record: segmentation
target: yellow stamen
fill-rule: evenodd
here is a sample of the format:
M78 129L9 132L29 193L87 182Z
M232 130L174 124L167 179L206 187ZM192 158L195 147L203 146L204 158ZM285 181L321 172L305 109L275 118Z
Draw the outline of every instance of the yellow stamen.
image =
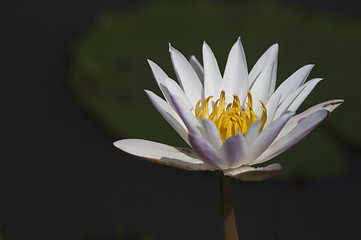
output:
M240 108L241 106L240 101L237 95L234 94L233 97L234 97L233 104L234 106Z
M242 108L241 103L237 95L233 95L233 102L226 105L225 98L225 91L222 91L219 98L213 105L212 111L213 112L209 113L209 101L213 96L207 97L204 101L200 100L196 103L195 114L198 120L202 115L202 119L207 118L211 120L216 126L220 134L222 141L225 141L228 137L236 135L239 130L244 136L251 124L257 120L257 117L253 110L253 102L251 93L248 90L248 100L243 111ZM267 120L267 111L265 106L263 102L259 101L261 105L262 113L261 120L260 118L261 123L259 133L262 131Z
M203 101L202 106L202 111L203 111L202 115L203 119L206 118L210 117L209 116L209 100L214 96L210 96L208 97Z
M265 124L267 120L267 110L263 102L259 100L259 101L261 104L261 108L263 111L261 118L261 125L259 131L260 134L261 132L262 131Z

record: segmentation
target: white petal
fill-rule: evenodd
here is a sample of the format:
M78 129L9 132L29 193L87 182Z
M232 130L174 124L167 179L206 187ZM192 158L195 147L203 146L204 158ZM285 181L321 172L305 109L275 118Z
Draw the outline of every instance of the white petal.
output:
M268 100L266 105L267 113L267 120L265 125L264 128L268 127L273 121L280 101L281 95L278 95L274 97L273 96Z
M166 102L161 98L152 92L148 90L145 90L145 91L149 98L152 103L165 120L169 123L184 140L190 145L189 143L188 136L188 132L185 125L184 125L182 120L170 105L170 104Z
M254 164L254 160L262 154L272 143L280 132L281 130L289 119L294 113L292 113L288 112L275 121L271 124L259 134L259 135L249 147L249 152L248 157L247 164Z
M281 170L281 165L277 163L275 163L264 167L260 167L256 168L248 166L243 166L237 169L226 171L224 174L228 176L236 178L240 180L247 181L258 181L267 179L271 177L279 171Z
M195 106L198 101L202 98L203 87L201 82L194 70L190 64L184 56L170 45L169 48L172 61L178 80L185 93L188 97L192 105Z
M214 123L210 120L206 118L202 120L202 124L205 131L205 135L207 138L208 142L210 142L217 150L220 149L223 143L219 134L219 132L217 128Z
M220 151L222 158L226 160L228 168L235 168L239 167L243 164L246 159L248 148L246 141L243 135L240 131L237 131L237 135L229 137L225 140Z
M299 107L311 92L318 83L323 79L319 78L316 78L318 79L313 79L309 81L306 83L304 88L301 92L288 108L288 111L292 111L296 112Z
M153 75L163 95L167 101L168 102L170 102L170 95L168 90L165 86L165 79L168 78L167 74L155 63L152 61L148 59L148 63L151 68Z
M249 86L252 86L254 82L260 73L267 67L274 62L275 66L274 65L274 70L272 74L271 84L270 85L269 92L269 96L272 94L275 88L276 81L277 67L277 60L278 56L279 46L278 44L273 44L272 46L268 48L262 56L261 56L252 69L249 75Z
M221 157L215 148L205 139L202 136L190 133L188 137L192 147L195 150L202 160L214 169L223 169L227 168L227 165L225 161Z
M224 85L223 90L225 90L226 96L226 102L228 103L232 102L233 98L233 94L237 94L242 104L247 96L247 92L249 88L248 81L248 72L246 60L244 50L239 37L237 41L233 46L229 54L225 69L224 76L223 75Z
M202 84L204 84L204 71L203 67L200 63L196 58L194 55L191 55L190 59L189 60L190 63L196 73Z
M279 102L282 102L293 92L298 88L304 84L309 74L313 68L314 66L313 64L309 64L302 67L295 72L282 83L277 89L273 95L280 95L281 97L281 101Z
M247 141L248 146L251 146L252 144L259 135L260 124L261 124L260 120L258 120L251 124L251 125L248 129L245 135L246 143Z
M311 114L317 111L324 109L330 112L334 111L337 107L341 105L344 101L340 99L335 99L337 100L330 100L316 105L308 109L303 112L292 117L291 117L275 140L275 142L287 134L291 131L297 126L299 122L306 118Z
M218 97L220 91L222 78L221 75L218 65L217 61L212 51L208 45L204 41L202 50L203 54L204 76L204 95L205 97L212 96Z
M182 100L182 99L177 96L171 94L171 98L174 105L180 117L190 133L193 133L199 135L203 135L203 130L197 119L194 114L190 111L186 105Z
M263 102L264 103L266 103L268 99L268 95L272 77L272 75L274 68L274 64L271 64L262 71L257 78L254 83L250 91L251 92L254 103L254 110L257 117L260 117L262 114L261 104L260 104L259 100Z
M261 163L266 161L282 153L294 145L302 139L309 133L321 122L328 116L328 110L320 110L313 113L306 118L301 121L293 130L283 137L276 142L259 157L255 162L255 164Z
M303 85L307 78L314 65L306 65L298 70L294 73L282 83L272 95L269 99L266 105L267 113L267 122L265 126L265 127L269 125L273 120L275 116L276 111L279 105L280 104L289 96L294 92L302 85ZM286 107L286 105L283 106Z
M155 142L139 139L125 139L114 142L114 145L118 148L128 153L137 157L143 158L152 162L179 168L187 170L195 171L202 170L209 170L210 168L204 162L200 160L198 156L193 149L183 148L179 148Z
M300 87L287 97L281 104L277 110L274 119L276 119L284 113L284 112L289 111L296 111L298 108L311 92L316 85L322 80L321 78L317 78L309 81L307 83Z
M167 77L165 80L165 85L170 95L175 95L181 98L184 103L186 104L191 111L195 109L193 108L196 106L192 106L188 98L183 91L179 85L173 80Z

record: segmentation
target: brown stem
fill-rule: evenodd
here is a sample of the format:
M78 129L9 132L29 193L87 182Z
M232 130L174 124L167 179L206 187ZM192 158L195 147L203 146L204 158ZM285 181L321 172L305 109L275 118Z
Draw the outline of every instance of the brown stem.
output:
M235 221L234 212L233 202L232 185L232 178L225 176L222 173L220 176L220 183L219 183L221 199L221 204L222 218L225 237L225 240L238 240L238 235Z

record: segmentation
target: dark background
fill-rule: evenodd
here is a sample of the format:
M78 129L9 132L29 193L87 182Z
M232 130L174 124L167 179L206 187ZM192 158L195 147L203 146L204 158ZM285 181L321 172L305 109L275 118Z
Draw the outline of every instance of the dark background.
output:
M112 144L120 136L112 136L100 128L95 121L78 107L65 80L69 62L68 56L69 46L80 33L89 26L97 15L105 9L127 9L142 2L104 0L50 1L23 1L1 1L0 6L0 94L1 117L0 206L1 235L5 239L116 239L117 228L134 235L149 235L154 239L222 239L222 233L217 184L217 177L211 173L194 173L157 165L135 159L114 148ZM361 237L360 202L359 190L360 176L360 151L353 146L345 143L344 150L349 157L349 172L345 176L309 183L302 181L279 182L275 180L258 183L235 183L236 215L241 239L357 239ZM283 4L301 5L306 8L321 8L342 15L361 17L361 12L357 1L291 1Z

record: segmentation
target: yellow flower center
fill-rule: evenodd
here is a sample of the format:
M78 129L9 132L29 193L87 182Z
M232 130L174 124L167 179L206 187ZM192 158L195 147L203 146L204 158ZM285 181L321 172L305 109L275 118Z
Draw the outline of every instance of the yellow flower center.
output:
M204 101L200 100L196 103L195 114L198 120L201 116L202 119L207 118L211 120L216 126L223 142L229 137L236 135L239 130L244 136L251 124L257 120L257 118L253 110L252 94L248 90L248 100L245 107L242 110L240 101L237 95L233 95L233 102L225 106L225 91L221 91L220 97L213 105L213 109L211 113L209 111L209 101L213 96L207 97ZM267 120L267 111L265 106L263 102L259 101L261 104L261 108L263 112L261 118L261 122L259 130L259 134L262 130Z

